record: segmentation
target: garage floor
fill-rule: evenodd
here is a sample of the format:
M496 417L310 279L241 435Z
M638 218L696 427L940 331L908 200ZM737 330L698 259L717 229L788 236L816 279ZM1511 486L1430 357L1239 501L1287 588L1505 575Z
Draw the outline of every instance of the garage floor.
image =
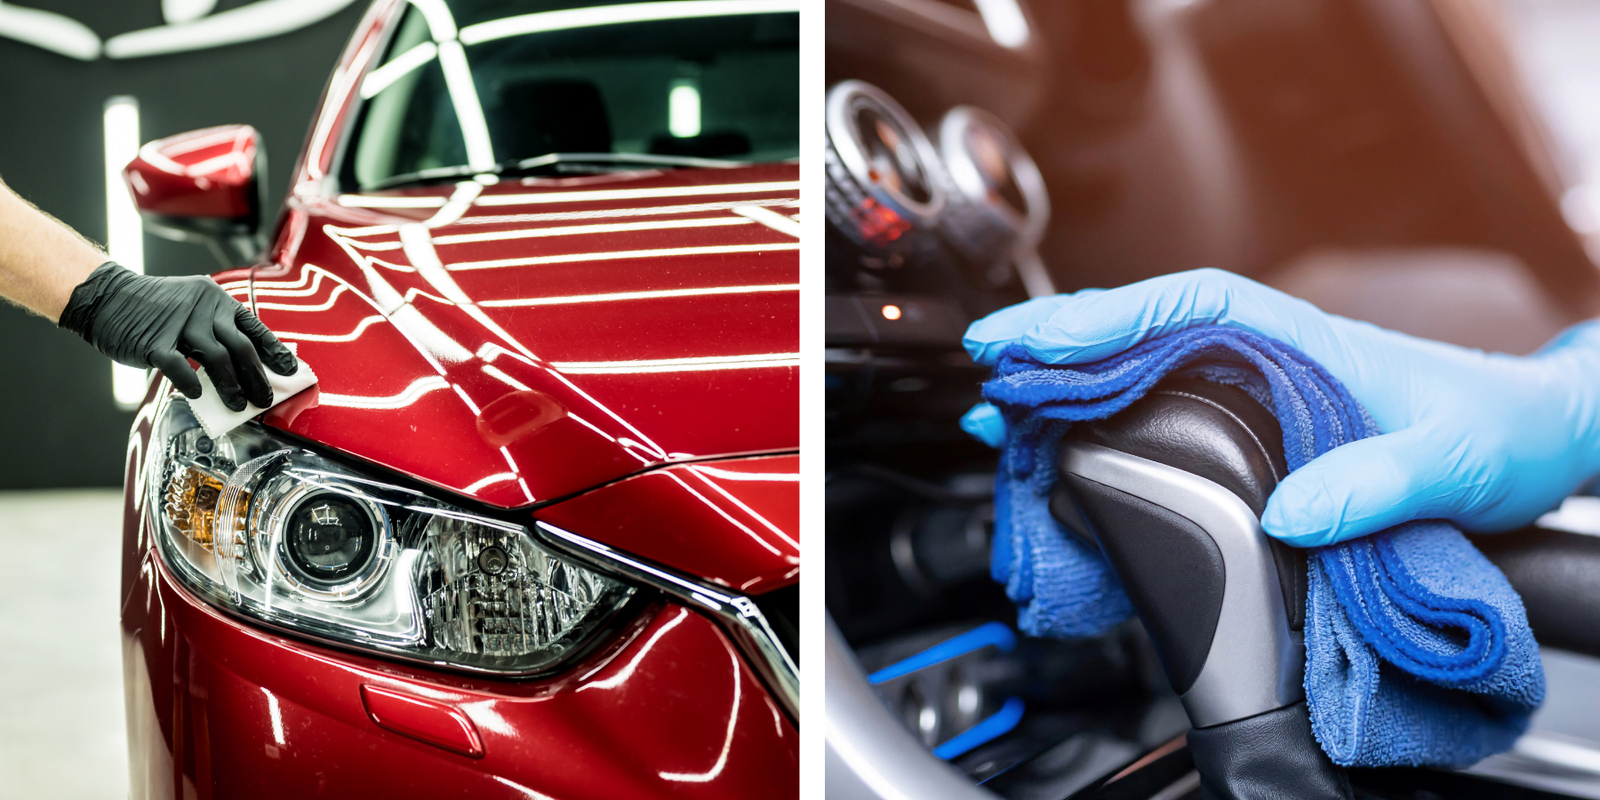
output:
M118 561L121 509L119 489L0 492L0 765L0 798L48 798L108 800L127 797L128 779L118 628Z

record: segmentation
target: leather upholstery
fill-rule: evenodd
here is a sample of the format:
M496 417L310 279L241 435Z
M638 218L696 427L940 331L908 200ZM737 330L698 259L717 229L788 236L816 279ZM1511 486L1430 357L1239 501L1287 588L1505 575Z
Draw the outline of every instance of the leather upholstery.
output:
M1176 467L1229 488L1260 517L1272 489L1287 473L1283 455L1281 428L1275 417L1241 390L1200 379L1168 379L1125 410L1108 419L1084 424L1071 437Z
M1229 489L1260 517L1273 488L1288 473L1283 456L1281 427L1274 415L1240 389L1196 378L1168 378L1128 408L1108 419L1076 425L1068 436L1188 471ZM1284 602L1292 631L1303 628L1306 585L1305 552L1273 540L1271 545L1282 584ZM1095 542L1065 486L1052 497L1051 512L1065 526L1090 543Z
M1472 541L1503 572L1522 598L1535 638L1540 644L1600 657L1600 537L1534 527L1510 532L1471 536Z
M1207 800L1282 800L1286 798L1337 798L1347 800L1353 796L1347 776L1330 761L1313 737L1306 705L1302 702L1252 717L1208 728L1191 730L1187 735L1187 743L1202 783L1202 796Z

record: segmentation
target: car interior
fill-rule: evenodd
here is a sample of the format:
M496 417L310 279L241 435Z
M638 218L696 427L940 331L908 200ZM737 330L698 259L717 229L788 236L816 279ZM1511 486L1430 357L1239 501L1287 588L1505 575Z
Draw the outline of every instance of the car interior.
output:
M989 573L996 452L958 427L988 374L960 346L966 325L997 309L1049 293L1120 285L1205 266L1238 272L1342 315L1464 346L1522 354L1600 310L1600 278L1576 203L1583 175L1525 74L1505 8L1559 15L1570 3L1377 0L827 0L826 696L828 796L843 798L1199 798L1201 773L1238 796L1600 798L1600 724L1590 712L1600 693L1600 498L1576 496L1526 530L1471 538L1520 592L1544 658L1548 699L1514 749L1465 769L1339 769L1327 761L1296 706L1306 572L1304 551L1227 532L1235 505L1257 517L1284 469L1275 418L1243 392L1176 376L1110 421L1071 428L1051 512L1063 527L1104 551L1139 614L1105 637L1072 641L1018 635L1015 608ZM1251 597L1245 616L1220 606L1224 591ZM1237 742L1268 742L1271 758Z

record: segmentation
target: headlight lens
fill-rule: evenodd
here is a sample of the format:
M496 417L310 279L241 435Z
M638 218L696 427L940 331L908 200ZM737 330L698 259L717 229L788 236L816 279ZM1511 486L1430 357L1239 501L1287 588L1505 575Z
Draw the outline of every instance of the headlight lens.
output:
M379 522L363 505L344 497L324 493L302 499L288 518L285 549L289 557L287 562L292 572L304 581L319 587L336 586L363 571L376 555Z
M171 397L158 414L144 480L162 554L180 581L208 601L258 619L347 644L414 658L490 671L524 673L545 669L577 649L634 594L636 588L539 545L524 527L472 514L405 488L373 480L249 424L215 440L207 437L182 397Z

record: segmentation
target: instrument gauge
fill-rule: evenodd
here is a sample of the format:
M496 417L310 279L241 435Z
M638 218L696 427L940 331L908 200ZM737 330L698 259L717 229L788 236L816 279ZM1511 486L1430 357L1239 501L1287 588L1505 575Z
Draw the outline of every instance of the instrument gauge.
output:
M1016 252L1035 249L1048 224L1050 212L1048 195L1038 168L1007 126L994 116L973 106L957 106L946 113L937 130L939 148L951 185L951 207L943 217L945 237L968 258L984 263L1015 256Z
M938 228L938 220L946 205L945 178L935 149L909 114L883 91L862 81L852 80L839 83L828 92L825 111L827 132L827 178L826 211L831 225L864 250L867 256L898 260L928 242Z

